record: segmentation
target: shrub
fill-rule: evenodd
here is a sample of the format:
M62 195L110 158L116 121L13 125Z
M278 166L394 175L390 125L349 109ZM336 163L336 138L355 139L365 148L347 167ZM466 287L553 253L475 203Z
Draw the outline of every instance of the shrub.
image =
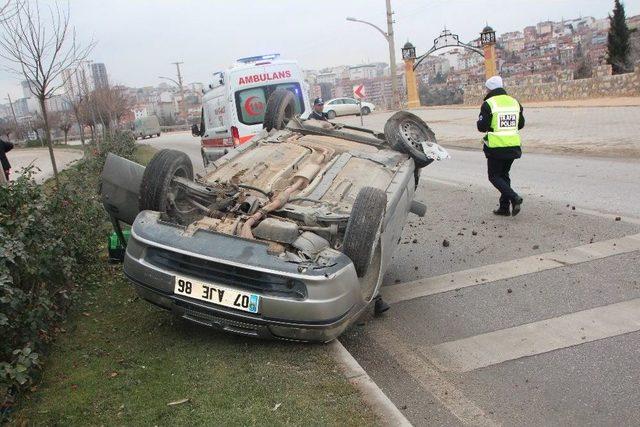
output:
M97 192L99 175L109 151L132 159L135 149L133 138L117 134L96 146L91 146L85 158L63 174L60 187L35 184L29 171L5 187L0 187L0 397L6 400L0 407L7 406L6 398L31 383L39 366L39 355L51 339L57 323L62 320L77 291L92 280L100 270L100 254L109 229L106 215L99 200Z

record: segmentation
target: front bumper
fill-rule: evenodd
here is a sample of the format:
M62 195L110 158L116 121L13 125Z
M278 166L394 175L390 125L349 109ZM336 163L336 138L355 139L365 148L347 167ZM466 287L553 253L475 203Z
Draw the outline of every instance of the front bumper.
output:
M206 231L198 231L192 236L184 236L182 228L160 221L157 212L144 211L139 214L133 226L125 258L124 271L142 298L187 320L235 333L254 337L327 342L340 335L367 305L362 298L359 283L351 261L345 256L339 257L334 265L318 268L285 262L266 252L267 246L259 242ZM253 314L173 294L175 274L189 276L202 280L259 294L261 298L259 313Z

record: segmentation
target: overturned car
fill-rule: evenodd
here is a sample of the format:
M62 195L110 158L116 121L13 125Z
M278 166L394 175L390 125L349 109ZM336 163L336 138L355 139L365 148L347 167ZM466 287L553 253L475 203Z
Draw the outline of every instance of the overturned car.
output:
M290 92L278 89L268 99L263 132L207 166L201 174L195 177L190 159L182 152L167 149L157 153L146 168L110 154L102 176L101 198L118 232L122 221L132 225L124 262L124 271L142 298L187 320L248 336L306 341L330 341L342 333L375 299L409 212L424 216L425 206L413 200L421 168L448 155L435 142L435 135L423 121L409 112L398 112L387 121L384 133L324 121L304 120L294 116L294 98Z

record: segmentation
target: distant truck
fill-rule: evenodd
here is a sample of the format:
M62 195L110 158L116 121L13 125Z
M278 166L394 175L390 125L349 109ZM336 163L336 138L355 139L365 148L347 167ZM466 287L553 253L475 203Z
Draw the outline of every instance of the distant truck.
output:
M148 137L158 136L159 137L161 133L160 125L158 119L155 115L144 117L134 120L133 129L134 138L138 139L139 138L144 139Z

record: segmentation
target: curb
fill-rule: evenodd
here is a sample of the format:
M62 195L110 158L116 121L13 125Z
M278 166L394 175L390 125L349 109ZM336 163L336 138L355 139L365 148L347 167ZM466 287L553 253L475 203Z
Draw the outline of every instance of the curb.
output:
M382 425L391 426L413 426L408 420L370 377L362 367L338 340L335 340L328 345L335 358L340 364L344 374L349 382L355 386L362 394L365 402L372 407L375 412L381 419Z

